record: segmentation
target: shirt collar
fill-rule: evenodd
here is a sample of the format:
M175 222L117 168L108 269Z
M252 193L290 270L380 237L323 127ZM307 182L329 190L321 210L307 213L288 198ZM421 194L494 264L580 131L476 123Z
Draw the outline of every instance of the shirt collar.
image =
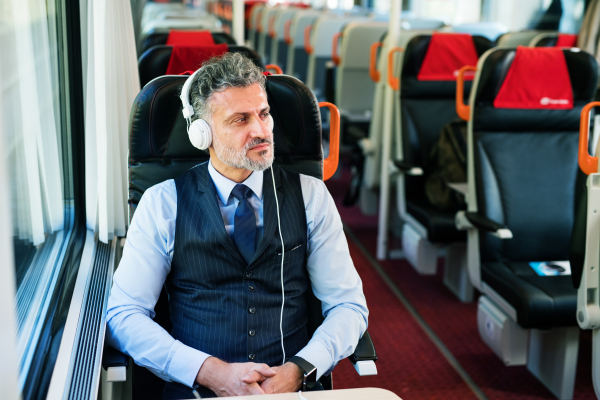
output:
M211 159L208 166L208 170L216 189L217 193L223 204L227 204L231 193L237 183L220 174L214 167ZM242 183L251 189L256 196L262 201L263 177L263 173L253 171L247 179Z

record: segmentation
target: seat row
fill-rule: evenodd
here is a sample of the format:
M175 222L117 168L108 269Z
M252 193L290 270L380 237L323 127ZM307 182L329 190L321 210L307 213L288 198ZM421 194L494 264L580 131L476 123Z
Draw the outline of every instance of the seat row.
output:
M595 57L576 48L556 46L559 36L546 35L546 47L493 48L491 42L483 37L458 34L401 32L398 42L385 44L378 63L379 82L368 137L360 142L366 160L362 184L361 205L365 212L379 212L378 258L404 257L423 274L435 273L438 255L445 254L444 282L464 301L472 301L474 288L481 293L478 303L478 327L481 337L507 365L524 365L560 399L572 398L574 385L579 334L576 322L577 293L571 282L568 250L575 215L579 118L583 106L595 98L598 75ZM388 249L389 231L395 228L402 239L402 249ZM390 102L391 114L385 115L385 106ZM446 206L449 198L462 200ZM454 163L448 163L447 154L455 157ZM459 116L468 122L455 120Z

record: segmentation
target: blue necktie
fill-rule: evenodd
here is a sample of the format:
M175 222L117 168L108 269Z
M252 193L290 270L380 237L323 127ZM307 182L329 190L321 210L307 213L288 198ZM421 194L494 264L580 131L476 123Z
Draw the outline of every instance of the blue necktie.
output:
M256 219L255 212L248 199L253 193L250 188L243 184L237 184L231 193L239 202L235 213L234 224L234 232L233 239L235 244L246 262L250 263L255 253L256 223Z

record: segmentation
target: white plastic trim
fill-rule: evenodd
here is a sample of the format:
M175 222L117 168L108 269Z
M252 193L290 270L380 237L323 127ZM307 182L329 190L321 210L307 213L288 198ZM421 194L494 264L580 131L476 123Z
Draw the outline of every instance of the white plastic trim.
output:
M77 332L78 322L83 302L88 274L93 262L94 251L95 247L94 234L91 230L88 230L86 236L85 243L73 294L59 349L48 392L47 400L58 400L63 398L69 372L75 339Z
M600 328L600 302L598 298L600 286L600 277L598 272L600 259L600 250L598 246L600 238L600 173L590 174L587 180L587 189L588 195L587 210L586 233L586 247L583 271L580 286L578 290L577 313L577 319L579 326L583 329L596 329Z
M110 382L122 382L126 381L127 370L125 366L120 366L118 367L109 367L107 370L107 381Z
M377 375L377 369L374 361L359 361L354 364L354 367L359 375L362 376L366 376Z

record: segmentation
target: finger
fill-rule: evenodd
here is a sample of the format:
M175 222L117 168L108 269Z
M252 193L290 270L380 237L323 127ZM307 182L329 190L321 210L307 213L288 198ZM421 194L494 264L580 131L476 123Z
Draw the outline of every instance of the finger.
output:
M271 377L275 376L277 372L266 364L255 364L251 369L251 371L256 371L265 377Z
M260 387L264 390L265 394L271 394L275 393L275 388L274 384L273 379L268 379L261 383Z
M263 382L266 378L261 374L257 371L252 370L242 377L242 382L248 384L250 384L258 382L258 383Z
M263 389L257 384L259 383L252 383L254 384L247 385L247 390L248 394L253 395L264 395L265 393Z

